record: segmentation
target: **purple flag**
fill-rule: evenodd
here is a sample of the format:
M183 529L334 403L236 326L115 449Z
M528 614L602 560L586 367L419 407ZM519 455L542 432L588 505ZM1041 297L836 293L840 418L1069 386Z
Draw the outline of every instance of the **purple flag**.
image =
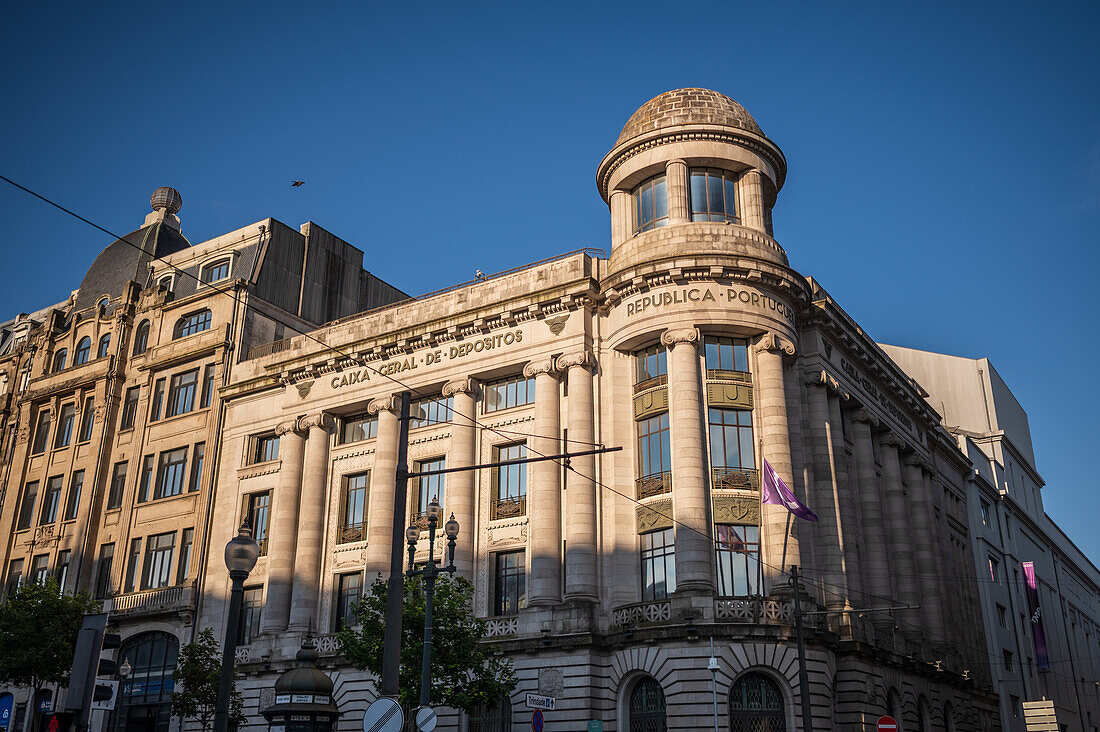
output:
M818 521L817 515L797 499L792 491L777 474L767 460L763 458L762 503L772 505L781 505L787 508L789 512L800 518L814 522Z
M1026 582L1026 593L1029 609L1036 655L1036 664L1040 671L1050 671L1045 632L1039 606L1039 598L1037 580L1033 562L1023 562L1022 567L1024 571Z

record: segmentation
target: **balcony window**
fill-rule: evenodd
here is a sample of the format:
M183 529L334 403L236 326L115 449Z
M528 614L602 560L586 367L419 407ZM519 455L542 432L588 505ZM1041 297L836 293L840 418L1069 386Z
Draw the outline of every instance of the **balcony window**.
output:
M667 350L661 346L653 346L635 353L636 371L635 383L639 387L655 386L667 382Z
M100 338L97 349L97 358L101 358L106 356L109 354L111 334L107 333Z
M738 222L736 191L737 175L727 171L712 169L691 169L690 174L690 196L692 221Z
M67 356L67 349L62 348L57 350L54 355L50 373L57 373L65 369Z
M243 520L248 522L252 530L253 537L259 546L261 556L266 556L268 547L268 537L271 500L271 491L264 491L246 495L244 504L245 512Z
M113 470L106 508L109 510L117 509L121 507L123 499L128 465L127 461L115 463Z
M41 525L51 524L56 521L60 504L63 481L63 476L55 476L48 479L44 493L39 523Z
M279 436L274 433L270 433L252 437L253 443L252 456L252 463L259 463L272 461L278 458L279 454Z
M148 320L145 320L140 323L135 331L133 351L133 355L137 356L143 354L147 349L150 330L150 324Z
M190 569L194 539L194 528L187 528L182 531L181 540L181 552L177 574L177 585L183 585L187 580L190 574Z
M497 519L525 515L525 503L527 468L526 462L509 465L505 465L495 468L495 497L490 518ZM521 442L508 445L502 445L495 448L495 462L526 459L527 455L526 443Z
M427 426L450 422L452 410L452 397L438 396L424 398L413 401L410 407L410 429L414 429Z
M94 427L94 397L89 396L85 399L81 414L81 420L78 438L78 443L85 443L91 440L93 425Z
M520 610L526 607L526 577L525 550L503 552L495 554L494 613L497 616L517 615Z
M360 541L366 539L366 525L365 521L369 479L369 472L345 476L343 482L343 507L341 513L341 524L338 543L346 543Z
M487 384L484 390L484 412L488 413L528 404L534 402L535 384L535 379L521 376L517 376Z
M671 458L669 416L666 412L637 422L639 466L639 476L637 489L638 497L642 498L671 491Z
M199 373L197 368L185 372L173 375L171 379L168 394L166 417L172 417L193 411Z
M336 607L335 630L339 630L356 622L355 608L360 599L362 588L362 574L357 572L337 575Z
M377 415L361 414L342 418L340 424L340 444L347 444L376 438L377 434L378 422Z
M708 336L704 338L705 366L708 372L716 371L721 372L738 372L749 373L748 356L748 343L745 339Z
M201 311L184 316L177 321L174 330L174 339L178 339L205 331L211 327L212 315L210 309L206 309Z
M184 447L173 450L161 452L153 494L153 500L179 495L184 492L188 448Z
M48 567L49 559L49 555L45 554L34 556L32 563L29 579L36 584L44 584L49 575Z
M120 425L120 430L128 430L133 428L136 420L140 387L134 386L126 390Z
M245 587L242 600L242 612L237 641L238 645L249 645L253 639L259 636L262 607L262 601L263 587Z
M205 455L205 442L195 443L193 450L192 463L188 492L196 492L200 488Z
M442 506L444 502L444 475L417 476L415 485L416 499L414 517L414 522L420 524L424 527L428 527L427 518L428 505L434 497ZM444 457L416 462L414 466L414 472L432 471L446 469L445 459ZM436 527L442 529L442 523Z
M155 589L171 586L171 572L175 546L175 531L150 536L146 543L142 589Z
M37 481L27 482L24 488L21 501L17 525L17 530L25 530L30 528L33 518L39 483Z
M77 470L72 474L63 517L65 521L75 520L78 513L85 472L84 470Z
M665 600L676 590L674 531L670 528L651 532L641 535L641 560L642 594L643 601Z
M46 448L51 420L49 409L44 409L39 412L31 453L31 455L44 453Z
M66 447L70 444L72 437L75 418L75 403L70 403L62 406L59 411L58 424L54 442L54 449L58 449Z
M209 284L228 278L230 269L230 260L227 258L205 266L202 270L201 275L201 282Z
M151 422L158 421L161 417L161 411L164 400L166 380L164 377L156 380L154 386L152 403L150 407L149 420Z
M756 476L753 433L751 412L746 410L711 408L708 411L708 430L710 445L710 457L712 469L712 487L717 488L756 489Z
M760 586L760 552L759 527L755 525L715 525L716 540L717 584L718 595L724 597L755 596L759 594Z
M114 553L114 543L107 543L100 546L95 589L95 598L102 599L108 597L110 590L111 577Z
M79 341L75 351L73 363L74 366L81 365L89 361L91 349L91 341L90 337L86 336Z
M635 234L664 226L668 223L669 214L667 184L665 176L660 175L646 181L634 189L632 194Z
M204 370L201 395L200 400L200 408L206 408L210 406L211 401L214 388L214 379L215 367L213 363L205 365Z

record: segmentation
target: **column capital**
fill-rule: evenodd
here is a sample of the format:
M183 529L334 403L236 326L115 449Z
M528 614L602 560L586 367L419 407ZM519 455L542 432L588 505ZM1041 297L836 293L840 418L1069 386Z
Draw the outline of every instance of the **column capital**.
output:
M554 358L548 358L531 361L523 368L523 375L528 378L534 377L538 375L547 374L552 376L556 376L558 370L555 365Z
M786 356L790 357L795 355L796 351L795 345L785 338L774 332L768 332L761 335L754 347L754 352L777 352L782 356Z
M400 398L394 394L388 396L375 398L370 401L367 408L368 413L372 415L377 415L382 411L388 411L396 413L400 411Z
M934 472L932 464L924 457L918 453L914 452L911 452L904 457L903 462L906 466L916 467L927 473L931 474Z
M893 432L888 432L883 436L882 441L885 446L896 448L899 451L908 449L908 444L896 434Z
M869 427L873 429L878 427L881 424L879 418L865 408L862 408L851 411L851 418L853 422L862 423L867 423Z
M462 378L450 381L445 384L442 389L442 396L449 397L458 394L474 394L476 387L474 381L467 377Z
M298 418L295 418L278 424L275 430L277 436L282 436L289 433L299 431Z
M809 372L805 374L805 384L808 386L820 386L837 395L843 400L849 399L849 395L841 386L836 378L832 376L825 370Z
M667 330L662 333L660 340L662 344L667 347L682 343L694 343L700 341L700 334L697 328L686 328Z
M687 167L687 161L681 158L674 158L666 162L666 169L674 165L678 164Z
M335 426L335 420L329 413L322 411L318 411L298 418L297 423L298 429L302 431L306 431L314 427L320 428L327 432L331 432Z
M588 369L595 367L595 360L591 350L585 348L580 350L562 355L557 358L555 364L559 371L565 371L570 368L575 367L582 367Z

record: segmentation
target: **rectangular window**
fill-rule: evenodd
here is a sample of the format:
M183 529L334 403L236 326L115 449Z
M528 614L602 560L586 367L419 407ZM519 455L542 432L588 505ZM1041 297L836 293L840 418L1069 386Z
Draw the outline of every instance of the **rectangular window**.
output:
M423 518L426 523L429 502L434 498L443 506L444 500L444 474L417 477L415 486L416 494L416 509L414 513L414 520ZM414 466L414 472L430 471L446 469L445 458L436 458L417 462ZM436 527L442 529L442 524Z
M704 338L705 367L708 372L714 371L749 373L748 354L748 343L745 339L708 336Z
M193 492L198 491L201 485L201 481L205 455L205 442L194 444L193 451L193 456L190 480L188 487L188 492Z
M999 625L1003 628L1007 628L1007 611L1005 607L999 604L996 605L997 614Z
M364 414L346 417L341 419L340 444L347 444L375 438L377 434L378 421L377 416Z
M188 449L185 447L161 453L153 496L153 500L182 494L184 490Z
M215 363L205 365L204 369L201 395L200 400L200 408L206 408L210 406L212 398L212 394L214 389L214 383Z
M161 409L164 401L166 378L161 378L156 380L154 388L153 400L150 409L149 422L155 422L161 418Z
M336 606L335 629L338 631L344 627L356 622L355 607L360 600L362 585L362 573L337 574L337 601Z
M40 454L44 452L46 448L51 421L49 409L44 409L39 412L32 447L31 454Z
M999 562L991 556L988 559L988 564L991 580L995 582L999 580Z
M671 456L669 422L669 414L665 412L637 422L638 439L639 475L637 486L638 497L643 498L671 491Z
M66 447L70 444L72 437L75 418L75 404L71 403L62 406L59 411L59 416L57 429L54 442L54 449L58 449Z
M1003 649L1003 655L1004 667L1006 671L1012 671L1013 661L1013 653L1007 649Z
M149 500L149 493L152 483L155 455L146 455L143 459L142 468L140 476L138 498L138 502L144 502Z
M717 562L718 595L724 597L755 596L759 594L760 562L760 542L759 527L755 525L720 525L715 525Z
M483 412L488 413L528 404L534 402L535 384L535 379L522 376L517 376L487 384L484 389Z
M635 354L636 370L636 377L635 382L637 386L648 385L652 381L655 386L659 383L664 383L667 378L667 352L664 347L656 345L640 351Z
M8 572L6 584L6 592L10 595L21 585L23 580L22 575L24 561L21 559L15 559L10 562Z
M179 564L177 574L177 585L183 585L189 577L194 538L194 528L187 528L182 530L181 539L181 548Z
M248 522L252 530L254 540L258 543L261 556L265 556L267 552L270 510L271 504L271 495L270 491L246 494L244 504L245 512L244 521Z
M984 526L990 526L990 518L989 514L990 510L990 503L984 500L980 500L980 515L981 521Z
M126 389L124 404L122 412L120 428L122 430L132 429L135 425L140 387L136 386Z
M260 435L253 437L252 463L258 463L272 461L278 458L279 452L279 436L273 433L270 434Z
M106 509L111 510L120 508L122 504L124 493L128 462L124 461L115 464L113 469Z
M90 441L92 436L92 430L94 423L94 397L88 396L85 400L81 415L81 421L78 439L78 443L84 443Z
M223 260L207 266L202 270L201 277L202 282L207 284L219 281L228 277L230 264L230 260Z
M415 400L410 405L410 429L414 429L432 425L451 422L452 397L445 397L439 395Z
M641 553L642 597L644 601L662 600L668 598L676 589L675 569L674 536L673 529L669 528L648 533L641 535Z
M342 519L339 537L339 543L346 543L365 540L366 536L366 525L365 521L368 485L369 485L369 472L345 476L343 481L344 487Z
M24 488L17 525L17 530L22 530L29 529L33 520L33 517L39 484L38 481L27 482Z
M659 175L644 182L632 192L632 198L634 214L634 232L637 233L664 226L668 223L669 214L667 182L665 175Z
M113 567L114 543L107 543L100 546L95 591L95 597L98 599L105 599L110 593L111 572Z
M149 536L146 544L142 589L151 589L167 587L170 583L172 564L175 546L175 531Z
M525 551L504 552L495 554L494 615L505 616L518 614L519 610L526 607L526 578Z
M136 580L141 557L141 538L135 538L131 540L130 549L130 553L126 573L125 592L129 593L134 591L136 587Z
M717 488L734 488L751 489L754 485L752 478L756 469L751 411L743 410L710 408L707 412L712 472L712 487Z
M255 637L259 636L262 605L263 587L245 587L242 600L242 612L237 641L238 645L249 645Z
M69 491L67 497L63 521L76 520L84 480L85 470L78 470L73 472L70 481Z
M492 520L525 515L525 506L527 463L516 464L494 467L495 481L495 495L491 513ZM507 445L501 445L494 448L495 458L494 462L525 459L527 455L526 443L521 442Z
M55 578L58 584L60 591L64 591L67 580L67 577L71 560L71 549L59 552L55 569Z
M198 369L193 369L185 372L173 375L171 379L168 394L166 417L171 417L191 412L194 408L194 403L199 376Z
M29 579L36 584L44 584L49 575L48 569L49 557L46 553L34 557L32 562L31 571Z
M55 476L48 479L46 487L43 496L42 508L39 521L40 525L51 524L56 522L60 503L63 484L63 476Z

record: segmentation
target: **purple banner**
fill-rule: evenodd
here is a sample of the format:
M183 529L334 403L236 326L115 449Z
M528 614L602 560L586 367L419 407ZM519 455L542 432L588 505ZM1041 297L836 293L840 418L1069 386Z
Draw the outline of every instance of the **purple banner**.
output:
M791 513L797 517L814 522L818 521L817 515L797 499L793 492L778 475L767 460L763 458L763 476L761 494L763 504L784 506Z
M1025 575L1027 598L1035 648L1037 669L1041 671L1049 671L1050 669L1045 633L1039 605L1038 585L1033 562L1023 562L1022 566Z

